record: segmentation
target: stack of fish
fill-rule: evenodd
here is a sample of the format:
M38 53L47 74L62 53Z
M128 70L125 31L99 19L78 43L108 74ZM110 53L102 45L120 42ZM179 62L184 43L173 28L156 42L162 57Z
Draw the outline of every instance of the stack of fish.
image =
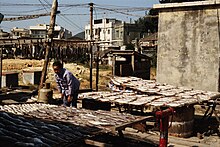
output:
M114 112L104 111L94 111L83 109L77 109L69 107L57 106L51 105L45 105L39 109L35 109L32 111L27 111L20 109L24 106L22 105L12 105L9 105L5 106L1 106L1 111L9 112L12 108L13 108L15 112L22 113L26 116L30 117L31 118L43 119L43 120L63 122L88 129L90 133L104 132L108 132L112 131L112 128L119 125L123 125L124 123L128 123L132 121L132 122L138 119L139 119L143 118L139 116L133 116L133 115ZM37 107L38 104L29 104L30 108L33 107Z
M53 105L40 103L37 103L33 104L14 104L1 106L0 104L0 111L6 111L10 113L12 113L18 115L22 115L27 114L32 111L34 111L40 109L47 108L58 107L57 105Z
M79 97L83 98L93 98L97 100L105 102L105 101L119 104L123 105L124 104L138 106L144 106L149 107L147 106L162 107L160 106L167 107L180 107L193 104L199 103L220 97L220 93L218 92L211 92L199 90L194 90L189 88L181 87L177 87L172 85L156 83L158 82L151 80L144 80L140 78L132 77L114 77L111 81L112 85L114 85L117 92L111 92L113 93L107 92L97 92L85 93ZM127 94L126 89L132 90L133 91L128 93Z
M90 132L83 128L78 127L71 125L53 122L43 121L39 119L35 119L27 118L23 116L14 115L14 114L2 111L0 111L0 146L28 146L32 147L37 146L43 146L47 147L52 146L64 146L68 144L79 142L84 138L88 137L90 136ZM0 108L2 109L9 110L10 106L4 106ZM13 110L17 111L16 108L19 108L13 106ZM18 111L22 111L20 108ZM22 112L25 113L27 112Z

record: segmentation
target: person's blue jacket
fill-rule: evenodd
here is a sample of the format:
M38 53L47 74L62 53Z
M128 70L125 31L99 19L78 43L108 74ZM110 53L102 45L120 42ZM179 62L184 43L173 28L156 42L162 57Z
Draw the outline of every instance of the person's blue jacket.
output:
M55 77L57 85L57 87L60 93L65 94L65 96L72 95L73 95L73 93L78 91L80 86L80 83L78 79L68 70L64 68L62 68L62 70L60 74L56 74L55 72Z

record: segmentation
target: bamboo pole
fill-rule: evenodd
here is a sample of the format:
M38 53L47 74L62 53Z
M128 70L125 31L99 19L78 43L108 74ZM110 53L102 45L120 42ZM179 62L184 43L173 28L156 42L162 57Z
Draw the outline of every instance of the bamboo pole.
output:
M56 17L57 10L58 4L57 0L54 0L52 6L50 21L50 24L48 32L48 37L46 50L44 64L43 66L41 78L39 88L40 89L42 88L44 83L46 80L47 69L49 61L49 57L52 45L54 34L54 29Z
M90 88L92 91L92 68L93 64L92 66L93 60L93 54L92 47L92 43L91 43L93 39L93 3L89 3L90 7L90 42L91 40L90 45Z

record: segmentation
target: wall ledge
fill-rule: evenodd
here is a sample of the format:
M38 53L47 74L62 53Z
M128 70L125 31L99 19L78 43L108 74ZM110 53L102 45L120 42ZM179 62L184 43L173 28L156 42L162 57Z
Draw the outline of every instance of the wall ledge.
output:
M219 0L215 1L217 0L211 0L207 1L200 1L190 2L174 3L158 4L153 5L153 8L156 9L165 9L185 7L196 7L200 6L203 7L207 6L211 6L216 5L214 6L220 5L220 1Z

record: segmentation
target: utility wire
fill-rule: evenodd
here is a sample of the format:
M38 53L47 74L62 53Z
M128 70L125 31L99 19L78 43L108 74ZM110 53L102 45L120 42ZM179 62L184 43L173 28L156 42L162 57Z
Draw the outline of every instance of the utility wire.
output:
M83 29L75 23L69 19L65 16L61 14L57 15L60 16L61 20L62 19L66 22L69 24L73 25L80 29L81 30L85 30ZM51 6L50 5L48 1L46 0L43 1L47 3L47 7ZM63 17L64 18L62 18L62 17Z
M118 13L126 15L138 17L143 17L140 15L132 14L120 11L107 8L96 7L97 9L106 10Z
M52 5L46 0L43 1L49 6Z
M121 10L122 12L122 10L126 11L133 10L144 10L142 11L146 10L150 10L153 8L151 7L129 7L121 6L107 7L106 5L102 6L102 5L95 4L95 6L101 7L104 8L108 8L114 10Z
M76 27L81 30L85 30L83 28L79 26L75 23L69 19L65 16L61 14L57 15L59 16L63 16L59 18L63 19L65 22L66 22L70 24L70 25L74 25Z
M27 7L28 5L28 7L41 6L47 6L52 7L52 4L33 4L27 3L19 4L15 3L17 4L13 3L0 3L2 8L2 6L6 6L4 7L12 6L16 6L20 7L23 6ZM74 7L81 6L86 7L84 6L89 7L85 5L89 5L87 4L61 4L57 7Z
M45 6L46 5L42 5L44 4L40 1L42 0L39 0L39 1L43 7L46 11L48 14L48 11Z
M22 15L19 13L26 13L38 11L38 12L42 10L44 10L44 8L40 8L38 9L31 10L23 11L15 11L17 12L10 11L0 11L3 13L4 12L4 15L7 15L5 13L12 13L8 15L13 15L13 13L16 15Z

